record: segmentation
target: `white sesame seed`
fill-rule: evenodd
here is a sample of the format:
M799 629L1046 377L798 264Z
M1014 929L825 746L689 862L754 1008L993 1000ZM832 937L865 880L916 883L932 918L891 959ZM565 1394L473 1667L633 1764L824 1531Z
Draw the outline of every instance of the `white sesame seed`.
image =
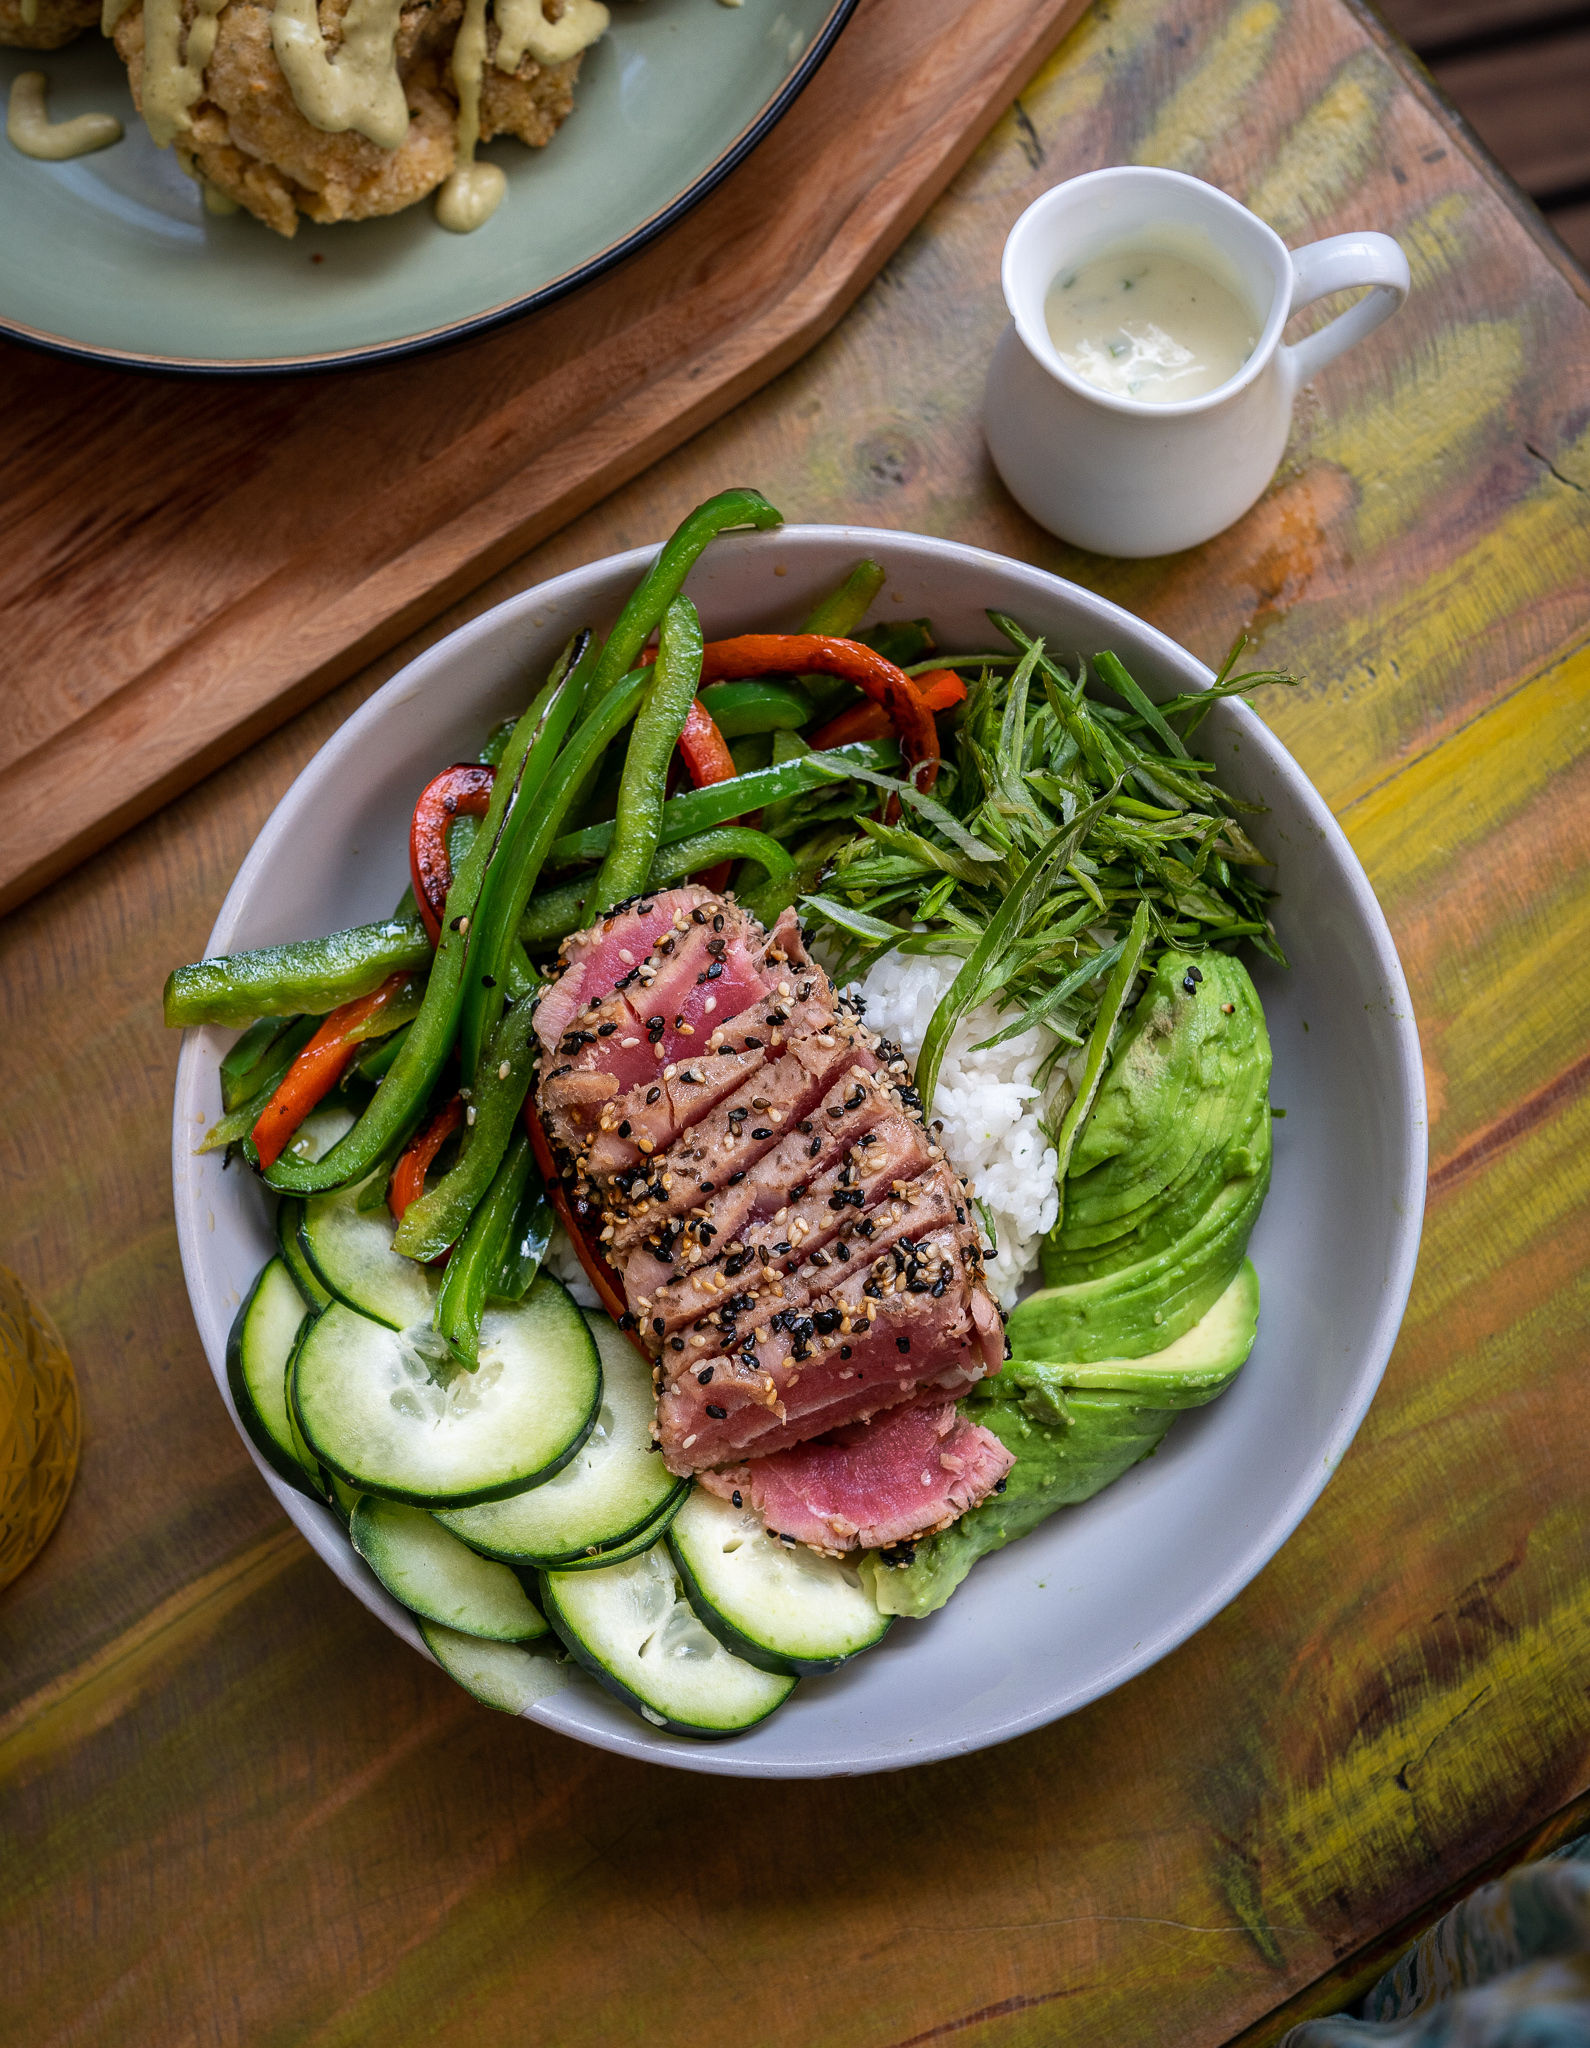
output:
M511 1069L509 1061L505 1060L499 1065L498 1072L498 1079L505 1081L509 1076Z

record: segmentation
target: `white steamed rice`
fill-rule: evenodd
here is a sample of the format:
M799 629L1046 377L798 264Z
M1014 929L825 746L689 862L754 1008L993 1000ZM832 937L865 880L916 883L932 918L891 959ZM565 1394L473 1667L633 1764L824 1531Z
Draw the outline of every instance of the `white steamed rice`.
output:
M969 1179L972 1193L986 1204L995 1227L999 1249L986 1268L990 1287L1002 1305L1010 1308L1037 1263L1040 1240L1058 1219L1057 1154L1040 1125L1045 1105L1034 1075L1056 1040L1039 1025L988 1051L970 1049L1011 1021L989 1002L962 1019L952 1036L939 1073L930 1115L943 1123L942 1141L955 1170ZM962 964L950 956L903 957L891 952L876 964L858 988L865 999L867 1026L899 1044L914 1066L936 1007Z

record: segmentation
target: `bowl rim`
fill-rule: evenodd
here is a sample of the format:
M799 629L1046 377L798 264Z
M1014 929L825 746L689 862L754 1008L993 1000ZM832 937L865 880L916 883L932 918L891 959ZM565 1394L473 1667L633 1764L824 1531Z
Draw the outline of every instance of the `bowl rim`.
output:
M829 12L808 47L780 85L698 177L617 240L532 290L477 313L411 334L351 348L260 358L189 357L154 354L76 340L13 319L0 310L0 336L47 355L145 374L223 380L269 376L307 376L386 363L472 340L544 309L609 272L678 223L702 201L767 137L811 82L860 0L833 0Z
M1427 1113L1423 1066L1411 996L1389 927L1360 862L1326 803L1290 752L1244 700L1226 698L1221 709L1236 720L1243 740L1278 763L1351 895L1388 997L1387 1022L1396 1057L1392 1074L1404 1106L1390 1204L1398 1220L1370 1328L1349 1388L1298 1481L1193 1602L1064 1697L1010 1715L973 1736L910 1743L908 1752L848 1763L823 1756L770 1761L726 1743L695 1742L651 1729L643 1723L573 1727L557 1713L559 1694L531 1706L524 1717L577 1741L651 1763L714 1775L789 1779L865 1775L942 1760L999 1744L1074 1713L1141 1673L1199 1632L1252 1581L1297 1529L1341 1463L1380 1384L1405 1312L1420 1244L1427 1174ZM489 608L416 657L368 698L306 762L261 827L228 890L206 944L205 957L224 952L285 829L300 785L367 746L391 711L435 682L458 656L508 622L559 608L590 579L645 572L659 551L648 544L580 565ZM203 1068L201 1026L183 1032L174 1091L172 1139L173 1192L184 1278L212 1375L247 1452L284 1511L321 1558L368 1610L434 1662L412 1619L369 1579L337 1518L270 1470L238 1420L226 1373L224 1337L213 1344L206 1328L200 1207L187 1185L192 1154L184 1110ZM1125 623L1135 638L1148 638L1196 686L1211 683L1214 672L1168 635L1084 586L991 550L904 530L829 524L786 524L760 534L726 536L762 552L841 537L868 553L907 541L969 567L1018 572L1051 585L1058 598L1093 614L1101 627Z

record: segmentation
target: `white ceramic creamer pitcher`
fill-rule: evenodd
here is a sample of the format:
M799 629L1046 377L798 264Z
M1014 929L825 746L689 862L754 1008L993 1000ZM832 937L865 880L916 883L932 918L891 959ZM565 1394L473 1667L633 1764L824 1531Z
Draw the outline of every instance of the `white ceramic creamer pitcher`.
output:
M992 358L985 399L985 431L994 463L1013 496L1036 521L1063 539L1101 553L1138 558L1176 551L1206 540L1238 519L1259 498L1283 456L1297 388L1390 317L1410 289L1407 257L1391 237L1371 231L1333 236L1292 252L1260 218L1216 187L1176 171L1121 166L1081 175L1042 194L1018 219L1005 245L1001 280L1011 320ZM1062 360L1048 330L1045 300L1062 271L1117 251L1177 254L1204 269L1251 313L1259 339L1237 374L1204 395L1161 404L1107 391L1081 378ZM1289 315L1328 294L1367 286L1366 297L1292 347L1280 342Z

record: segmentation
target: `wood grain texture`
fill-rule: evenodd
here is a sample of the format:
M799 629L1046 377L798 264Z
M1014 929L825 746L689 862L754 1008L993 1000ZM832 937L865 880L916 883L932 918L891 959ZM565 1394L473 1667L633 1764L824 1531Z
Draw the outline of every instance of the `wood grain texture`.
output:
M656 2048L1048 2048L1159 2040L1218 2048L1590 1788L1590 1510L1583 1485L1590 1280L1590 314L1583 288L1364 17L1335 1L1107 0L1088 16L833 334L771 386L497 577L484 590L0 924L0 1255L41 1291L75 1353L85 1406L82 1476L56 1536L0 1602L0 2037L51 2048L536 2042ZM166 1190L173 1042L159 1028L160 977L199 948L238 860L297 767L400 659L475 607L594 555L657 536L707 490L746 478L790 515L949 533L1079 577L1216 660L1240 626L1305 685L1260 706L1337 809L1385 904L1408 970L1431 1082L1433 1183L1424 1250L1403 1337L1357 1443L1297 1536L1225 1613L1162 1664L1087 1711L994 1752L889 1778L798 1786L695 1779L607 1757L474 1707L353 1603L275 1515L217 1401L186 1310ZM997 255L1009 222L1046 184L1096 162L1173 161L1231 186L1297 242L1359 224L1392 229L1410 249L1416 288L1403 315L1321 377L1272 490L1235 530L1194 554L1138 565L1079 555L1031 527L992 480L976 424L982 369L1002 322Z
M0 619L7 636L6 718L0 732L0 910L6 910L283 720L788 365L835 322L1079 12L1085 0L980 0L976 38L964 34L962 0L864 0L827 63L770 138L676 230L572 300L448 355L355 374L214 384L158 382L3 348L8 400L0 430Z

